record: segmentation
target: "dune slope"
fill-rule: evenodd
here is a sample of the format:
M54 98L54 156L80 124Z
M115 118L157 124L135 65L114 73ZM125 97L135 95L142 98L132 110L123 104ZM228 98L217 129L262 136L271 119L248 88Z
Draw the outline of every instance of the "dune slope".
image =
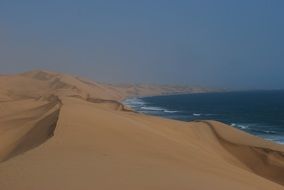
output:
M0 181L1 189L25 190L40 189L107 189L140 190L151 189L155 190L180 189L261 189L265 190L284 189L284 146L265 141L216 121L183 122L165 119L134 113L117 101L128 95L123 90L116 87L91 82L66 75L43 71L35 71L17 75L0 77L0 161Z

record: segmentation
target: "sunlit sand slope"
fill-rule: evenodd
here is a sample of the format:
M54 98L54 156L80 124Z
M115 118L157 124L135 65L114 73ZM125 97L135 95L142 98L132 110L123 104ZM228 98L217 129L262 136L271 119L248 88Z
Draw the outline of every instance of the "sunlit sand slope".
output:
M215 121L182 122L134 113L118 102L128 94L118 87L114 88L106 85L91 82L67 75L40 71L35 71L18 75L0 77L0 161L0 189L23 190L48 190L75 189L86 190L91 189L120 190L151 190L226 189L243 189L268 190L284 189L284 150L283 146L266 141Z

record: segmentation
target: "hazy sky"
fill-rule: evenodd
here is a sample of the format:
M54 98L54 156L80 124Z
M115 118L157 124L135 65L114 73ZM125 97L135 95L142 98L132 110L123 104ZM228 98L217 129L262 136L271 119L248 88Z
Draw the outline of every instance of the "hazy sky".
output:
M183 0L140 0L88 1L80 0L76 1L66 0L31 1L27 0L0 0L0 73L12 73L35 69L45 69L85 76L92 79L110 82L126 82L159 83L182 84L232 88L284 88L284 0Z

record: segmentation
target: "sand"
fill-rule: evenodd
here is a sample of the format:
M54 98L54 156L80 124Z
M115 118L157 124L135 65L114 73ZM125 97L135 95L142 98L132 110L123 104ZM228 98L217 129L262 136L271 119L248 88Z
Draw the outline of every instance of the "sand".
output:
M60 190L64 189L75 190L87 190L91 189L106 190L181 190L243 189L268 190L284 189L284 146L251 135L216 121L183 122L135 113L118 102L130 94L124 88L93 82L67 75L44 71L34 71L16 75L0 76L0 190Z

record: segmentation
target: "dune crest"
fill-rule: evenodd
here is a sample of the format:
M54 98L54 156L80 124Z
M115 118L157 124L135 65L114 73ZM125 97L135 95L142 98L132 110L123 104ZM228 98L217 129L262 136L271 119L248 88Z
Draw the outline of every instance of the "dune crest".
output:
M1 189L44 189L121 189L125 190L166 189L234 189L277 190L284 189L284 146L266 141L221 123L213 121L182 122L135 113L124 106L118 101L128 96L139 95L149 95L153 86L139 87L102 84L63 74L45 71L34 71L16 75L0 76L0 179ZM173 93L174 87L166 89L162 86L160 90L155 90L153 95L169 93ZM189 89L180 89L180 93Z

